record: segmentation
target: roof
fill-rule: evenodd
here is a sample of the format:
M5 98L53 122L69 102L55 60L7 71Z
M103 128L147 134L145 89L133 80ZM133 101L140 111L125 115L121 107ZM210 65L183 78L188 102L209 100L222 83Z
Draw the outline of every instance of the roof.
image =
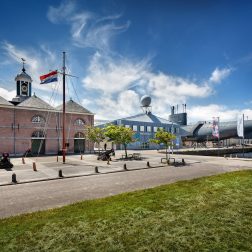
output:
M81 113L88 114L86 113L91 114L93 113L91 112L82 106L71 99L67 102L66 102L65 106L66 112ZM61 110L62 112L63 108L63 105L62 104L56 107L57 110Z
M46 110L54 110L54 108L50 105L35 95L33 95L17 105L19 107L26 107L39 109Z
M153 123L170 124L174 124L174 125L177 123L172 123L172 122L163 118L158 117L151 113L142 113L137 115L125 118L119 119L120 120L130 121L141 122Z
M16 76L15 81L20 80L29 81L27 82L32 82L32 77L31 79L30 75L28 75L25 71L24 69L21 73Z
M12 105L14 104L12 104L2 97L0 95L0 105L14 106Z

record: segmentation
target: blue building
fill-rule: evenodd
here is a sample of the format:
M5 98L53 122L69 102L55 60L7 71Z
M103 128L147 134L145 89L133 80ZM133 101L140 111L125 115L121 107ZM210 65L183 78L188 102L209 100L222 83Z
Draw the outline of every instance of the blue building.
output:
M180 137L179 133L180 127L178 124L175 124L167 120L156 116L150 112L146 113L144 113L133 116L112 121L111 124L118 125L122 125L128 128L132 129L136 132L135 137L136 141L128 145L128 149L156 149L158 146L152 143L149 143L149 140L154 138L155 133L157 132L158 128L163 129L176 135L177 137L176 144L177 142L180 146Z
M141 100L142 107L145 113L138 114L130 117L118 119L112 121L106 124L99 125L96 127L104 127L109 124L124 126L133 129L135 132L135 142L128 144L127 149L153 149L162 148L162 146L157 146L156 144L148 142L151 139L153 139L158 129L163 129L176 135L177 138L174 142L175 148L181 146L180 124L158 117L153 114L150 109L151 98L148 96L143 96ZM117 149L122 149L121 146L117 146Z

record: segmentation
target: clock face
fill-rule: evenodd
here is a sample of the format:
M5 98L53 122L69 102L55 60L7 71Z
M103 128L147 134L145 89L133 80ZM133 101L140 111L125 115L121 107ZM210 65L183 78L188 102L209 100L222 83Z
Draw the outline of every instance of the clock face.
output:
M21 88L22 92L24 92L24 93L28 91L28 89L27 85L22 85Z

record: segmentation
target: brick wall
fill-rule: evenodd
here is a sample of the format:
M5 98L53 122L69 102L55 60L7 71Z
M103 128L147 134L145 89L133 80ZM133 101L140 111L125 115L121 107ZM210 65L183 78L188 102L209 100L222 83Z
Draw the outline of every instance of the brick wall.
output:
M31 148L32 138L33 131L45 131L45 154L56 154L62 142L62 113L52 111L48 112L49 111L29 110L24 108L10 107L0 107L0 153L7 152L19 155L24 153L29 148ZM66 113L66 142L69 142L68 153L74 153L74 137L77 132L81 132L84 133L84 127L74 125L74 122L78 119L83 119L86 125L93 125L94 119L94 115L76 114L70 114ZM45 118L46 123L32 123L32 119L36 114ZM85 140L85 150L88 152L93 149L93 144Z

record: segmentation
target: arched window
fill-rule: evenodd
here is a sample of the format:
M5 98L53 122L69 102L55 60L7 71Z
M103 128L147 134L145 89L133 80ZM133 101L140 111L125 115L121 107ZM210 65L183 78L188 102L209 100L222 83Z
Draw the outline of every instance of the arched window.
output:
M45 123L45 121L44 117L43 117L39 115L36 115L32 117L32 123Z
M32 134L32 138L45 138L45 135L43 131L34 131Z
M79 118L76 120L75 119L74 125L79 126L83 126L85 124L84 120L83 120Z
M75 138L81 139L80 138L84 139L84 133L80 132L78 132L74 135L74 139Z

